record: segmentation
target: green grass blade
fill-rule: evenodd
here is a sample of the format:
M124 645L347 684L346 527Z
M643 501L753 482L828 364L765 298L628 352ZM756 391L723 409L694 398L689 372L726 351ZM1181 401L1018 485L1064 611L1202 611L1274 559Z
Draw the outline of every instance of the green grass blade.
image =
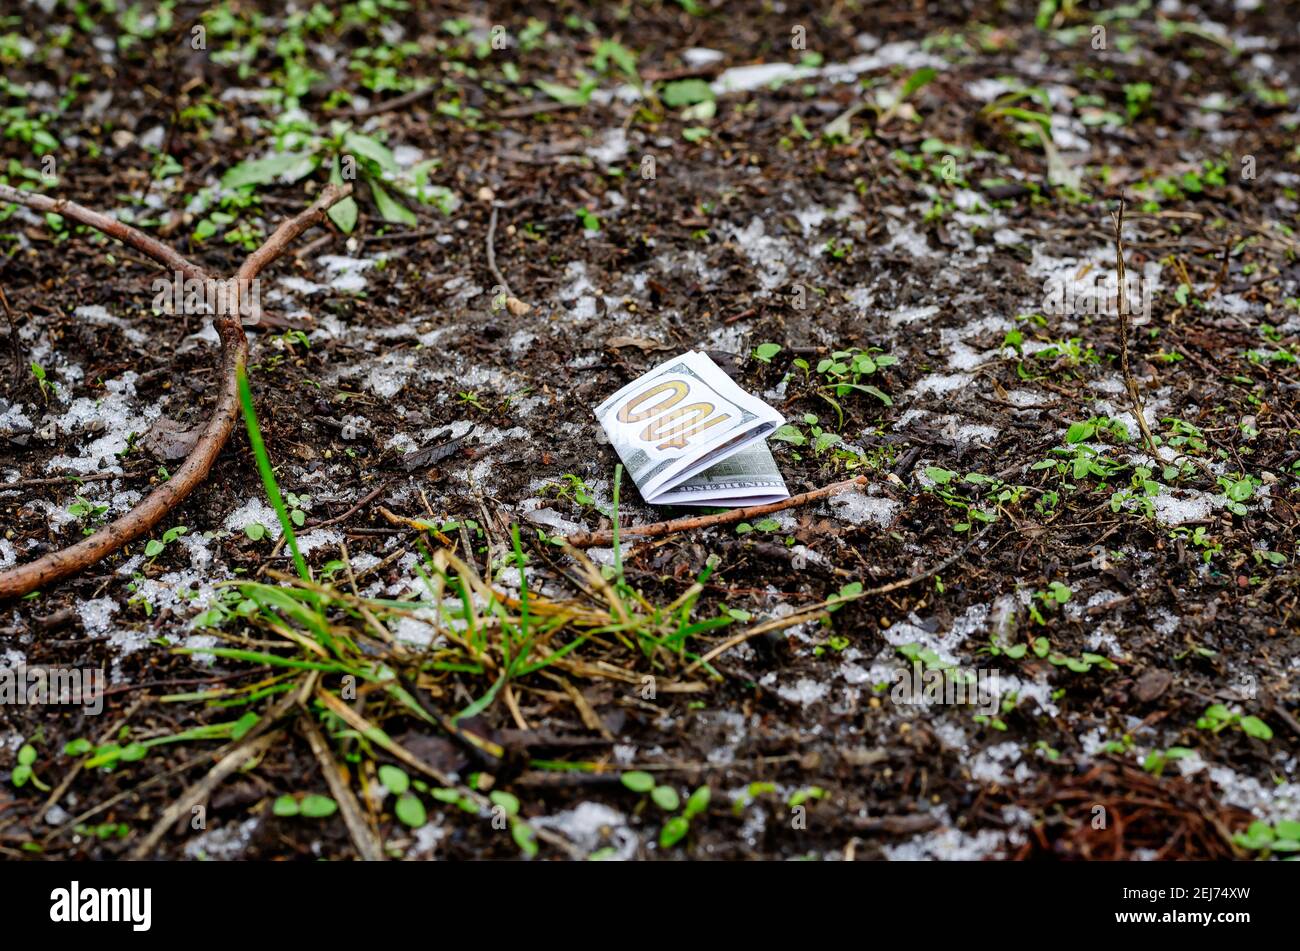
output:
M251 392L244 367L240 366L237 371L240 400L251 446L254 453L261 478L269 500L278 517L298 573L305 580L311 580L311 574L299 550L293 527L279 490L266 449L261 436L252 399Z

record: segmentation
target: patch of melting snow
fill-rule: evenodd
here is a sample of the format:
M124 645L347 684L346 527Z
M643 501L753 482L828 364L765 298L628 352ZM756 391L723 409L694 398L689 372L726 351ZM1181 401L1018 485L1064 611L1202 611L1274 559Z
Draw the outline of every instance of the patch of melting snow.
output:
M964 88L970 96L980 101L989 102L1009 91L1014 87L1005 80L997 78L982 78L967 83Z
M599 144L588 147L585 152L587 156L606 166L614 165L622 161L628 154L629 144L626 132L621 126L606 130L603 134Z
M1030 408L1043 403L1045 399L1044 394L1029 390L1017 389L1007 391L1006 396L1008 402L1012 403L1015 407L1023 409Z
M959 373L943 374L935 373L927 376L918 381L912 388L913 395L940 395L952 392L969 384L975 378L969 373Z
M790 244L783 238L767 235L765 221L756 215L744 229L729 225L730 235L741 247L758 270L758 276L762 289L761 297L770 296L771 291L785 284L789 275L789 262L794 256Z
M98 471L121 473L122 469L117 461L118 454L125 451L131 434L144 434L161 414L160 406L147 407L138 411L134 408L136 372L128 371L119 378L105 381L106 394L100 398L78 397L56 422L58 433L66 435L76 435L88 430L103 433L85 448L82 456L75 458L59 454L46 463L46 472L72 471L82 473ZM101 461L107 464L101 470Z
M1153 613L1154 620L1152 626L1155 632L1163 636L1169 636L1176 632L1179 626L1181 619L1166 609L1162 607L1156 609Z
M625 815L610 807L601 803L587 801L570 810L531 820L531 824L537 827L552 830L564 836L580 850L588 854L605 847L614 849L612 859L623 861L632 859L635 855L638 840L634 831L629 827Z
M990 316L971 321L961 328L943 328L940 332L941 345L949 350L948 364L951 369L963 371L970 371L996 357L999 353L1001 348L978 351L966 343L964 339L996 331L1000 333L1008 329L1011 325L1009 321L997 316Z
M101 637L108 633L112 623L112 617L119 610L119 606L112 597L104 597L96 599L83 601L76 606L85 634L89 637Z
M924 305L916 306L902 307L890 315L888 319L890 326L896 327L910 324L920 321L927 321L938 314L940 310L939 305Z
M142 598L152 604L155 613L168 608L179 616L202 611L217 598L216 584L229 575L227 570L214 574L209 566L196 566L187 571L172 571L155 578L136 579L134 596ZM121 631L110 636L110 641L122 647L125 654L148 643L151 635L132 631Z
M441 818L430 821L414 831L414 841L408 853L408 858L431 858L448 833Z
M935 734L945 746L954 751L967 752L969 744L969 740L964 730L958 725L943 717L930 719L929 724Z
M328 546L338 546L343 540L343 535L340 531L322 528L297 536L299 552L305 556L315 549Z
M311 295L326 290L326 286L311 281L297 275L287 275L279 278L279 283L296 293Z
M705 342L705 349L709 349L732 353L743 353L746 349L744 344L745 338L749 335L746 329L737 325L719 327L710 332Z
M384 354L372 366L366 377L365 386L382 399L390 399L398 395L406 386L409 379L414 372L417 357L415 353L403 350Z
M725 57L724 53L715 49L698 47L693 47L683 50L680 54L685 65L692 68L699 68L721 62Z
M1224 801L1249 810L1261 819L1272 822L1281 819L1295 819L1300 813L1300 784L1290 781L1266 786L1254 777L1244 776L1229 767L1209 766L1208 776L1222 790Z
M104 307L100 305L87 305L77 307L74 311L74 316L83 322L98 326L114 327L131 343L138 346L147 345L150 341L150 335L132 325L129 321L113 315Z
M437 641L441 641L442 637L433 623L409 616L401 616L398 621L394 635L401 642L422 648L431 646ZM417 613L427 616L431 622L435 617L434 609L420 609Z
M879 681L873 681L870 671L858 664L850 661L843 661L837 673L849 684L855 686L860 686Z
M948 62L925 51L915 41L901 41L878 46L873 52L857 56L841 64L829 64L820 68L785 62L768 63L737 67L725 70L710 86L717 97L733 92L749 92L767 87L772 84L823 76L830 81L842 83L851 82L863 73L900 66L912 70L928 66L940 71L948 68Z
M856 525L874 524L882 528L888 528L897 516L902 507L900 502L884 497L874 497L861 492L843 492L831 497L828 502L832 512L840 519Z
M1006 836L1001 831L986 829L980 830L973 836L953 827L947 827L914 837L900 844L882 846L885 857L891 861L925 861L932 860L955 861L979 861L987 858L1000 857L1005 846Z
M972 778L981 782L995 783L1004 786L1027 781L1032 775L1032 769L1022 759L1022 751L1016 741L1006 741L980 751L970 762L969 768ZM1006 769L1014 767L1011 775L1007 774Z
M261 820L256 816L241 823L223 825L209 830L186 844L184 851L187 858L194 860L230 860L238 858L245 852Z
M925 260L938 256L939 252L932 249L929 244L926 235L918 230L914 222L908 221L900 225L893 224L893 220L887 218L887 228L891 233L891 237L885 246L886 250L898 251L920 260Z
M963 444L975 442L984 443L991 443L1000 433L1000 429L994 426L978 424L968 424L958 427L955 433L956 441Z
M228 515L222 525L229 532L241 532L250 525L259 524L266 528L266 534L274 541L280 537L280 521L273 508L260 499L251 499Z
M612 547L608 548L597 547L588 549L587 552L588 556L592 562L598 565L606 565L613 566L614 562L614 551ZM621 542L620 546L621 553L625 558L633 546L633 542Z
M14 403L0 413L0 437L25 435L31 433L34 429L34 423L23 413L24 403Z
M342 292L353 293L364 289L368 284L362 273L377 264L377 259L362 259L339 255L323 255L317 258L317 263L326 269L329 279L328 287Z
M528 521L545 527L552 530L554 534L569 535L585 531L585 527L578 523L564 517L553 509L544 506L544 500L536 498L524 499L521 505L521 512Z
M771 688L775 685L775 692L785 701L805 706L821 701L826 697L830 690L829 684L810 678L801 678L793 684L777 684L775 672L766 674L759 682L763 686Z
M734 711L720 710L702 713L696 717L702 726L715 726L721 736L719 742L710 749L706 757L710 763L717 765L726 765L734 762L736 751L746 735L746 721L743 715Z
M916 643L922 648L928 648L934 651L944 662L955 665L960 663L952 651L964 640L964 635L940 634L929 630L922 626L925 622L912 612L906 620L897 622L883 631L883 637L894 648Z
M1130 435L1136 437L1140 431L1135 414L1127 409L1121 410L1114 402L1098 397L1091 400L1098 415L1104 415L1123 423ZM1154 430L1158 428L1158 419L1167 415L1170 408L1169 395L1169 388L1165 387L1155 393L1153 398L1144 404L1143 414L1148 426Z
M1158 523L1168 526L1174 526L1188 522L1200 521L1210 518L1216 508L1223 508L1225 496L1192 489L1170 489L1162 485L1160 494L1150 499Z
M1046 678L1046 674L1041 675L1043 679L1031 681L1025 680L1015 675L1000 672L995 682L1000 698L1015 693L1018 704L1030 699L1034 700L1042 711L1050 716L1058 716L1060 712L1058 707L1051 698L1053 688Z
M530 350L537 339L537 334L527 331L519 330L512 335L508 342L509 348L514 355L519 356Z

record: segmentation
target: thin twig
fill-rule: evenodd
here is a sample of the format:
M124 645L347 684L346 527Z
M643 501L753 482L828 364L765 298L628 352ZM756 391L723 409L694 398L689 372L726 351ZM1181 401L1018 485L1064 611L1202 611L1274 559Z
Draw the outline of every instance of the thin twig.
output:
M383 861L385 857L382 846L377 836L364 819L357 798L340 773L340 768L309 711L304 708L299 722L340 812L358 853L364 861Z
M495 202L492 207L489 225L486 237L486 250L489 269L506 295L510 298L514 296L506 279L497 265L494 245L496 228L498 223L499 209Z
M729 524L803 505L816 500L867 484L868 479L865 475L835 483L777 502L743 508L706 516L696 516L631 527L622 527L620 532L621 538L649 538L660 537L694 529ZM611 545L613 540L612 531L601 532L580 533L567 537L566 542L576 548Z
M296 702L296 691L288 691L238 740L217 751L218 760L203 778L189 787L167 808L149 833L133 850L132 857L137 860L149 857L167 831L196 806L201 805L224 780L250 760L256 758L285 735L282 729L269 730Z
M345 111L341 115L347 118L358 119L367 118L403 108L416 102L434 93L438 87L435 82L397 97L368 107L364 109Z
M321 521L308 523L305 528L319 528L336 524L345 520L368 504L389 487L394 480L386 480L345 512L332 518Z
M83 765L86 760L83 758L78 760L61 781L32 820L34 825L42 822L49 811L57 805L81 771ZM96 742L101 745L107 743L131 718L148 698L139 696L118 720L101 734Z
M791 615L766 621L740 632L711 649L683 670L682 676L687 676L700 666L708 663L724 652L759 635L826 617L827 601ZM987 527L957 552L928 570L897 581L861 591L857 594L840 599L844 602L897 591L939 574L966 555L989 531ZM1007 536L998 539L986 550L985 555Z
M169 806L149 833L132 852L132 857L138 861L150 856L168 830L175 825L196 806L202 805L226 778L263 753L283 737L283 731L278 730L252 739L246 737L222 757L202 779L185 790L180 797Z
M1118 214L1113 216L1117 277L1117 307L1120 326L1122 371L1135 416L1145 444L1150 455L1163 464L1153 436L1146 421L1144 408L1137 385L1130 368L1128 336L1129 332L1129 306L1127 294L1125 264L1122 233L1125 208L1125 200L1121 196Z

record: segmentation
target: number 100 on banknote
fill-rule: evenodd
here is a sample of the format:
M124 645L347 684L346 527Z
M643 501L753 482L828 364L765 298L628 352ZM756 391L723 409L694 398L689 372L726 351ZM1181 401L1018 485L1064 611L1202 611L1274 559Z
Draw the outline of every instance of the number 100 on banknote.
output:
M650 503L716 505L786 498L788 493L763 438L784 420L779 413L735 384L706 354L692 351L658 366L626 386L597 407L595 414L645 499Z

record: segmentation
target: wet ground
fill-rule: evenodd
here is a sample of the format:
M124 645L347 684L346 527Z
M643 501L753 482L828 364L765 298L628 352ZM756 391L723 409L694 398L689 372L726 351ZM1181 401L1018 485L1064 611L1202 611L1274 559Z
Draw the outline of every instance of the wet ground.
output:
M230 273L278 220L304 207L328 171L236 199L220 180L237 163L282 152L294 129L347 121L391 150L390 181L436 195L391 224L363 188L354 231L311 230L261 280L269 326L251 328L250 381L279 484L299 512L298 546L320 577L353 573L357 592L373 598L424 599L418 546L439 543L401 518L468 526L453 538L492 577L516 524L529 550L529 583L550 596L574 595L571 560L543 538L609 526L615 462L590 408L673 353L700 348L790 421L774 450L792 494L865 473L868 487L756 521L622 546L627 582L655 604L673 603L716 557L693 617L732 619L692 640L692 657L751 626L821 604L838 592L915 581L733 647L707 672L619 654L632 683L591 670L529 674L476 719L526 760L489 770L413 719L394 715L384 728L464 782L513 793L527 822L571 843L569 854L651 858L1248 858L1266 851L1240 832L1300 818L1297 559L1300 99L1294 7L1172 2L1055 16L949 3L905 10L861 4L556 4L543 21L468 7L351 5L303 21L245 3L167 17L70 13L26 3L0 24L7 181L40 183L44 134L57 167L55 194L126 215L217 273ZM139 542L72 580L0 608L0 663L105 669L109 688L98 718L69 707L0 705L0 852L6 856L113 857L134 849L182 789L210 769L215 740L158 744L139 760L80 770L73 740L144 742L231 717L203 701L160 699L265 675L259 666L174 651L267 634L212 622L225 582L293 570L241 428L206 481L162 527L186 526L153 556ZM64 546L133 505L177 464L177 436L205 419L218 350L210 322L153 309L155 267L120 247L17 208L0 223L6 340L0 366L0 569ZM195 858L354 857L343 819L275 815L277 797L328 792L306 737L294 732L213 792L204 829L168 833L150 855ZM369 822L394 857L516 857L520 849L489 815L434 801L414 829L366 781L383 760L326 717L325 730L360 782ZM1145 445L1122 369L1120 321L1079 294L1115 269L1112 212L1124 197L1126 265L1144 293L1128 341L1132 376L1160 459ZM951 668L991 679L995 705L899 703L899 677ZM661 844L667 811L619 779L646 770L681 796L707 785L711 799L676 845ZM833 389L821 362L853 347L898 358L864 379L889 398ZM490 680L441 671L424 700L450 717L484 694ZM623 486L623 526L670 518ZM427 647L435 628L412 617L392 624L397 638ZM12 776L25 745L48 792ZM434 91L396 109L364 114L428 80ZM451 444L435 463L412 465L411 453ZM528 313L501 307L501 277ZM190 47L194 23L207 24L207 51ZM643 676L683 688L646 692Z

